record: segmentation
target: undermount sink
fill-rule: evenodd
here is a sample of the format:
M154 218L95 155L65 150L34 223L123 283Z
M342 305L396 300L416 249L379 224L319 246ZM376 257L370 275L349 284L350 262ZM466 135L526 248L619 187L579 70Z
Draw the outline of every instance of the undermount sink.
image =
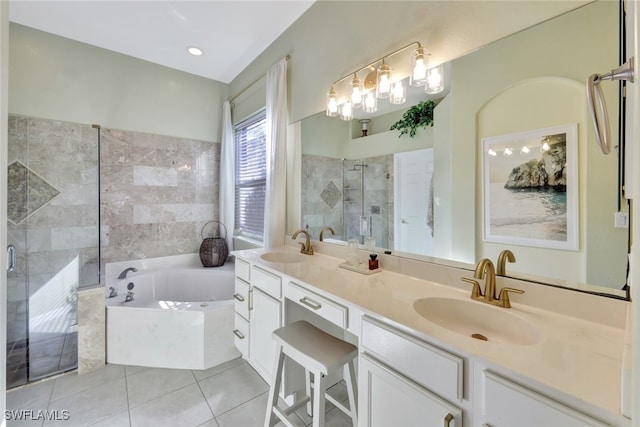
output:
M266 252L261 255L260 258L267 262L280 263L295 263L304 262L308 256L300 253L292 252Z
M535 326L504 308L496 307L480 302L447 298L434 298L419 299L414 302L414 308L417 313L428 321L459 334L485 341L518 345L532 345L538 343L541 339L541 334Z

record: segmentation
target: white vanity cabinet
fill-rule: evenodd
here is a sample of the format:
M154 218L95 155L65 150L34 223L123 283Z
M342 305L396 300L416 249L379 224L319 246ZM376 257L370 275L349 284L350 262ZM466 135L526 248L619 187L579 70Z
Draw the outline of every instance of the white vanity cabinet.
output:
M463 358L399 331L366 316L362 321L360 341L359 372L358 383L359 393L359 426L454 426L459 427L463 426L463 411L460 405L466 405L463 396L464 372L465 362Z
M249 339L250 351L248 360L263 378L270 379L272 375L276 346L272 336L273 331L282 326L282 289L281 278L253 264L251 271L251 317L249 325Z
M249 335L250 303L251 294L250 285L250 263L240 258L236 257L235 262L235 290L234 294L235 314L234 328L233 332L234 336L234 343L236 347L241 353L243 358L247 359L249 356Z
M525 385L515 382L492 370L484 369L477 388L476 397L483 426L500 427L520 426L525 427L553 426L562 427L603 427L608 425L577 409L573 408L544 395Z

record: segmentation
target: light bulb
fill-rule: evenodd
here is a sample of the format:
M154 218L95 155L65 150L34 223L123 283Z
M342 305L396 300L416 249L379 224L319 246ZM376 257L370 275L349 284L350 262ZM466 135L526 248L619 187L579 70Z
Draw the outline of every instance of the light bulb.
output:
M406 89L405 85L403 81L399 81L393 84L390 92L389 101L393 104L401 104L406 102Z
M420 46L414 52L412 59L412 72L410 82L410 86L421 86L425 84L427 80L427 66L425 58L425 53L424 48Z
M369 92L365 95L363 103L363 111L367 113L375 113L377 110L377 99L374 93L373 92Z
M378 68L378 78L376 90L376 94L378 98L388 98L390 94L391 84L391 75L389 66L383 61L382 65Z
M496 151L492 149L488 149L487 154L491 156L495 156L497 155Z
M360 87L360 81L357 77L355 73L354 72L354 77L352 83L351 103L353 108L358 108L361 106L362 100L362 95Z
M541 152L545 152L549 150L550 149L550 145L546 142L544 142L541 148Z
M326 115L330 117L334 117L338 115L338 107L335 89L332 86L327 96L327 100Z
M439 64L439 66L429 69L427 73L427 81L425 87L425 92L429 94L436 94L441 92L444 90L443 73L443 66Z
M505 148L503 152L503 156L508 157L512 155L513 153L512 149L508 147L506 148Z
M353 110L352 105L350 101L347 101L341 105L340 112L340 119L347 121L349 121L353 119Z
M520 151L520 153L524 155L529 154L530 150L527 146L523 146Z

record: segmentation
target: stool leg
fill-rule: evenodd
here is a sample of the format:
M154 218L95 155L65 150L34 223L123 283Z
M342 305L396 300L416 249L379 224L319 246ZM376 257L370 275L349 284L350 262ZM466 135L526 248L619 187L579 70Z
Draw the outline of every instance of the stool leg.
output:
M350 414L351 415L353 427L357 427L357 385L356 380L353 359L344 366L345 372L345 380L347 388L348 393Z
M327 385L325 376L319 371L314 371L313 402L313 420L312 427L324 427L325 421L325 396Z
M277 423L277 418L272 409L277 406L278 398L281 382L285 355L281 344L277 344L276 353L276 358L274 366L274 372L269 392L266 417L264 424L265 427L272 427Z
M312 404L313 400L313 391L311 383L311 374L309 370L305 369L305 386L306 396L308 396L310 400L309 401L306 406L307 408L307 414L311 417L313 417L313 408Z

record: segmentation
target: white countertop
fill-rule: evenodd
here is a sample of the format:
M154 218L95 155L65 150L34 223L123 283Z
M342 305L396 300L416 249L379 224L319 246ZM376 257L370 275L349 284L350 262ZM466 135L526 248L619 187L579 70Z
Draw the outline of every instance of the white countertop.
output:
M512 302L510 313L518 316L536 326L542 335L542 341L532 345L516 345L481 341L453 332L427 321L413 309L414 300L427 297L443 297L469 300L470 290L464 291L452 286L415 278L384 270L372 275L364 275L337 267L345 260L317 253L300 263L272 263L260 259L263 249L236 251L234 255L283 275L341 303L358 309L367 314L390 321L397 327L418 336L423 335L433 342L503 367L538 383L542 387L549 387L566 394L568 398L583 401L614 414L620 414L621 390L621 375L625 329L610 326L526 305L526 294L519 298L523 303ZM270 250L293 252L295 248L286 246Z

